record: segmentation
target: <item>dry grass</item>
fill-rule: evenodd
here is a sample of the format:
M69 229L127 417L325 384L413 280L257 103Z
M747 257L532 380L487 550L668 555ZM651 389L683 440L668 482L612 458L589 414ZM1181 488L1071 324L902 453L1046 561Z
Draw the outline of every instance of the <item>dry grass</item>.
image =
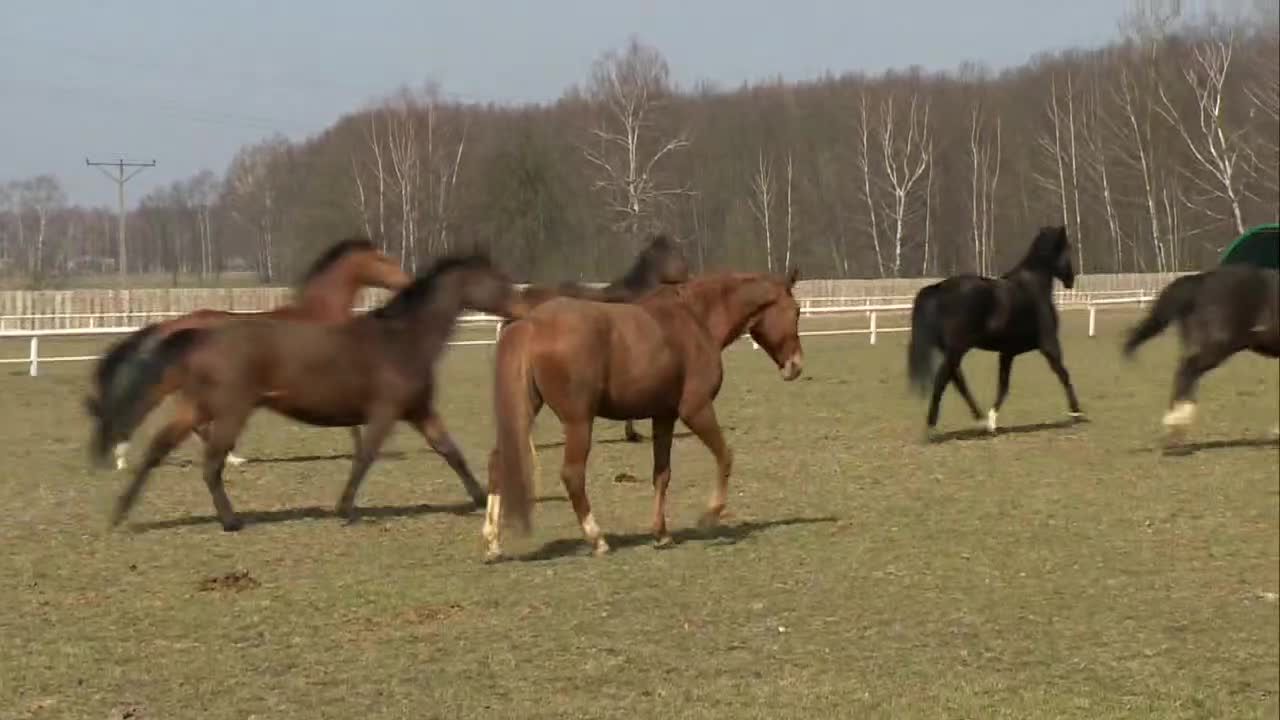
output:
M230 494L250 524L238 535L219 531L189 445L156 474L127 531L106 531L105 510L125 478L87 472L79 401L86 364L48 366L33 380L11 365L0 379L6 401L0 604L0 718L94 718L652 718L920 717L1119 718L1276 717L1280 675L1280 514L1277 446L1261 439L1277 417L1276 363L1241 355L1208 378L1189 454L1168 457L1158 450L1158 421L1168 393L1174 342L1157 340L1130 367L1118 359L1118 314L1091 341L1073 324L1063 342L1090 424L1062 426L1066 402L1040 357L1020 358L998 438L959 432L947 443L919 445L924 406L905 392L903 334L869 347L863 338L811 338L805 379L784 384L764 357L738 346L726 352L728 378L718 408L737 458L728 525L709 536L691 530L714 471L709 455L691 438L675 442L672 525L679 543L664 552L649 547L649 484L613 482L617 475L649 476L649 446L620 443L621 423L600 422L590 468L596 514L617 551L605 559L588 558L556 479L558 428L547 413L537 428L544 469L532 538L507 537L506 549L526 560L483 566L479 514L465 512L461 485L410 431L397 433L359 498L368 519L349 527L328 515L348 471L346 432L293 426L265 413L255 417L238 450L257 462L229 471ZM445 417L478 472L491 442L488 378L493 348L455 348L443 366ZM993 397L994 357L974 353L966 363L967 377L981 401ZM944 400L944 430L970 426L957 395Z

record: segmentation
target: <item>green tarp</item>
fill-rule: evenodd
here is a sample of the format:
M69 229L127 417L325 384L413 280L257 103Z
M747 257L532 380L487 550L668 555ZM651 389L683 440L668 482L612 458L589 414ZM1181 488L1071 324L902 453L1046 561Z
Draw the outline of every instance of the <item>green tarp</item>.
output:
M1242 263L1251 264L1280 270L1280 224L1273 223L1256 226L1237 238L1224 252L1221 259L1221 264Z

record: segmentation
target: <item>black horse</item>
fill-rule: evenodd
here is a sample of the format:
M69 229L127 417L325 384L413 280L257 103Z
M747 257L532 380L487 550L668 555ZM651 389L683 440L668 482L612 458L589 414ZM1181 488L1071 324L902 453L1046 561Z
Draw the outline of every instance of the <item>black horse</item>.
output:
M632 302L661 285L682 283L690 279L689 265L679 243L663 233L650 238L625 274L603 287L597 288L575 283L563 283L556 287L532 286L524 291L526 301L531 305L536 305L554 297L565 296L601 302L614 303ZM632 420L626 420L624 428L624 436L627 442L639 442L643 438L634 428Z
M1171 323L1178 322L1182 345L1182 357L1175 375L1171 404L1162 422L1170 432L1178 432L1190 425L1194 417L1196 386L1199 378L1241 350L1250 350L1266 357L1280 358L1280 271L1244 264L1230 264L1200 273L1179 277L1163 289L1147 316L1131 330L1122 350L1130 358L1140 345L1159 334ZM1280 434L1280 424L1273 432Z
M970 274L955 276L922 288L913 300L907 372L914 387L922 394L933 381L927 420L926 437L931 437L938 418L941 397L949 381L955 383L977 422L982 418L959 367L964 356L972 347L999 353L999 384L996 402L987 415L987 430L996 432L998 412L1007 395L1012 364L1016 356L1032 350L1040 350L1066 391L1071 417L1080 419L1083 415L1063 361L1058 336L1058 319L1052 298L1054 277L1070 290L1075 282L1066 227L1041 227L1024 259L998 279Z

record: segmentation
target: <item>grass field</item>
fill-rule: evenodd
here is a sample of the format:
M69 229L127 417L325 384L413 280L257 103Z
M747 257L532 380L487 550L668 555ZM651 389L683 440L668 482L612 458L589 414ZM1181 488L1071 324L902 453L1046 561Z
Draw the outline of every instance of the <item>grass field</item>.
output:
M1146 346L1131 366L1118 358L1119 332L1133 317L1117 313L1100 322L1100 337L1089 339L1071 314L1062 341L1089 423L1065 425L1065 398L1039 356L1018 359L1000 436L975 434L956 394L944 398L944 443L921 445L924 402L906 394L904 336L809 338L805 377L785 384L765 356L741 344L726 351L727 380L717 407L736 455L727 526L705 534L692 529L714 475L710 455L691 437L675 441L671 523L678 544L661 552L650 546L650 446L621 443L621 423L598 422L588 490L615 553L589 558L558 480L558 427L546 412L536 428L543 467L533 536L506 535L503 548L519 560L482 565L481 513L466 512L460 483L411 431L398 430L359 497L367 519L347 527L329 514L349 470L345 431L297 427L265 413L255 416L237 451L256 461L228 472L229 493L249 525L237 535L219 530L190 444L156 474L126 530L107 531L105 513L125 477L87 471L81 396L88 364L46 365L35 380L20 366L3 367L3 516L0 520L0 718L1275 718L1280 710L1280 451L1266 437L1280 406L1276 363L1241 354L1207 378L1187 453L1162 454L1159 435L1176 345L1170 336ZM453 348L443 365L443 414L474 468L482 473L492 438L489 381L492 347ZM975 352L966 362L967 377L981 403L994 397L995 357Z

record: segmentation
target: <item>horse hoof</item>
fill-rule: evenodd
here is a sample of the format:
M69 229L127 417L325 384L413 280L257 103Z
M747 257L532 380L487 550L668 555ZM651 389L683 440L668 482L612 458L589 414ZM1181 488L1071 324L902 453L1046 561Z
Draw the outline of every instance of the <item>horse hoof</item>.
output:
M994 408L988 411L985 428L988 432L994 434L998 431L998 413Z
M226 457L225 463L232 466L239 466L244 464L248 461L246 459L229 453Z
M937 441L938 435L934 427L927 427L924 431L921 437L921 442L924 444L931 444Z
M238 518L236 518L230 521L222 523L222 529L226 532L236 532L242 529L244 524L242 520Z
M489 565L495 564L502 561L503 557L501 550L495 550L491 549L486 551L483 561L484 564Z
M704 529L708 529L716 527L720 524L721 516L721 512L711 511L707 511L699 518L698 527Z
M667 534L664 534L657 537L654 542L654 549L663 549L673 546L674 542L671 536Z
M597 543L593 551L593 556L597 557L601 557L610 552L610 546L602 539L597 542Z

